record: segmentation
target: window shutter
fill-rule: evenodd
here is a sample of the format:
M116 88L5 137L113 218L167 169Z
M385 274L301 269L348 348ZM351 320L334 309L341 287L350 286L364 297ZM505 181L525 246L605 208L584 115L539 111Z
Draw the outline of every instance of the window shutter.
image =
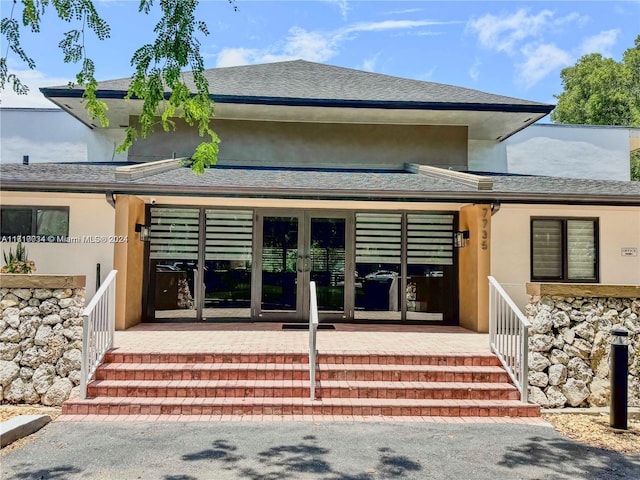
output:
M562 222L559 220L533 220L532 225L532 279L562 279Z

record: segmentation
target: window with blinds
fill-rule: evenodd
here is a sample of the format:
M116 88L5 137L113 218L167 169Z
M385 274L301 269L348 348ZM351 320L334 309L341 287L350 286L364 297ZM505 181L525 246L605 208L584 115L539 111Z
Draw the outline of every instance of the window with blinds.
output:
M206 237L205 260L220 260L244 262L250 262L252 257L253 215L253 211L227 210L206 210Z
M595 221L571 220L567 220L567 242L568 278L572 280L577 280L594 281L596 277L595 267L596 263Z
M533 260L532 265L533 279L562 279L563 264L562 243L562 221L558 220L532 220L532 254Z
M150 259L198 260L199 214L199 209L151 208L151 222L149 231L150 251Z
M356 213L356 263L377 264L400 264L401 260L401 248L402 218L401 214L378 214Z
M598 234L598 219L556 219L536 218L531 220L531 264L532 280L573 281L598 282L597 238Z
M454 216L447 214L407 214L407 260L409 264L420 265L453 265L453 226Z

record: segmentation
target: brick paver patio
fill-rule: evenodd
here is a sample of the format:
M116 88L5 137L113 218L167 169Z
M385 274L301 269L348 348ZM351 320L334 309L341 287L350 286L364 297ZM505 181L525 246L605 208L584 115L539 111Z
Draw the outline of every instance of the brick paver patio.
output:
M307 330L283 330L281 323L143 323L124 331L115 332L115 346L118 352L164 352L171 353L186 352L289 353L308 353L309 334ZM475 333L460 327L409 325L377 325L335 324L336 330L318 330L318 351L322 353L340 353L351 352L377 354L428 354L432 355L452 353L489 354L488 334Z

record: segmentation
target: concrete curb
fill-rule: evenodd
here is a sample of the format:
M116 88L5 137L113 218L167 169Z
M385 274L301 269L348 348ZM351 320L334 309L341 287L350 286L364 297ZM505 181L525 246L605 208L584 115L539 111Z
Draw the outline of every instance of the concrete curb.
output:
M19 439L36 432L52 420L49 415L19 415L4 422L0 423L0 449Z

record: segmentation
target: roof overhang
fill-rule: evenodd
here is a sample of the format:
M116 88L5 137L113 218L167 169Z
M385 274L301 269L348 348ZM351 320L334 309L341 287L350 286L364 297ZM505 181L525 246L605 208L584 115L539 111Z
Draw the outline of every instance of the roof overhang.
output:
M211 95L216 104L215 111L218 119L288 122L429 125L468 126L468 139L501 141L544 117L553 109L553 105L492 104L425 102L371 101L327 99L229 96ZM135 99L125 100L126 92L120 91L100 90L97 96L107 104L111 128L122 128L129 125L129 118L141 114L142 101ZM41 88L42 93L52 102L91 128L100 128L85 109L81 89Z
M402 201L409 202L461 203L549 204L621 206L640 206L640 197L624 195L590 195L566 193L551 194L547 193L531 193L484 191L434 191L430 192L381 190L377 191L359 191L334 189L330 190L290 188L271 188L257 189L253 187L219 187L208 189L196 186L186 186L106 183L80 184L72 182L45 182L2 180L2 191L86 193L141 195L151 195L178 196L202 198L204 196L218 197L299 199L332 200Z

